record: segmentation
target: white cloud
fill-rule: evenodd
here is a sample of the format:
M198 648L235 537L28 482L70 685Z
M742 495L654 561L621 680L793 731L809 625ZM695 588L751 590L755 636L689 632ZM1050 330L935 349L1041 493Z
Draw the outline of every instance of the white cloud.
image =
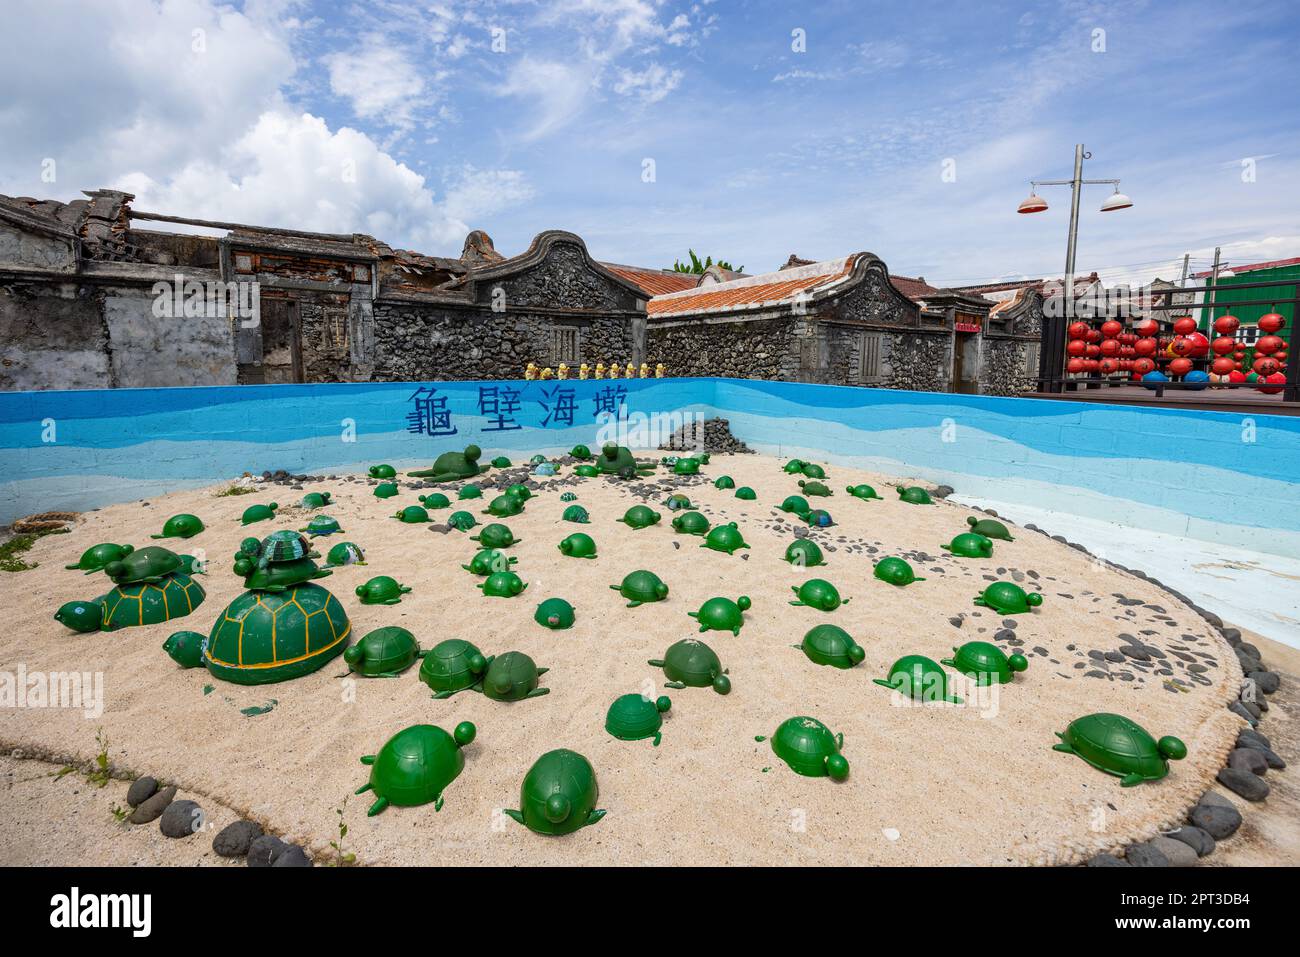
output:
M540 139L561 128L578 115L586 105L594 82L594 76L588 65L567 63L524 56L510 67L505 83L497 91L499 95L530 101L534 106L530 123L521 136L525 142Z
M651 103L660 101L679 85L684 73L677 69L670 70L658 63L652 63L644 69L639 71L625 69L619 70L619 77L613 88L618 94L635 96L644 102Z
M459 222L480 223L485 218L506 209L517 206L532 198L533 190L524 173L517 170L480 170L467 163L448 186L443 205L447 216Z
M331 91L349 100L356 115L364 119L379 120L398 129L409 129L425 92L425 84L421 75L403 51L382 35L372 34L365 38L360 46L349 51L332 53L322 58L328 69Z

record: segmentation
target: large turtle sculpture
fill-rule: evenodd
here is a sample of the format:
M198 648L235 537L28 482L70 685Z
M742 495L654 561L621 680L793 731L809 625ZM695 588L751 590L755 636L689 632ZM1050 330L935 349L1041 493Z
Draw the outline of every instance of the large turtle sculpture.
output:
M731 682L716 653L705 643L693 638L686 638L672 644L661 659L651 659L646 663L663 669L667 681L664 687L680 689L687 687L712 687L717 694L726 695L731 691Z
M268 592L280 592L302 582L328 577L332 574L331 570L318 568L313 560L319 556L302 535L294 531L283 530L272 533L260 542L254 538L245 539L235 557L233 568L235 574L243 578L245 588Z
M299 530L306 533L313 538L339 533L344 531L336 519L327 515L317 515L311 519L307 526Z
M753 501L757 499L757 494L753 488L746 486L741 486L735 490L734 497L740 500L749 501Z
M388 626L371 631L345 650L344 659L351 671L366 677L397 677L425 654L409 630L396 626Z
M309 581L302 581L277 591L248 590L229 604L212 628L204 653L204 662L212 676L234 683L250 685L277 682L296 678L315 671L344 651L351 632L351 624L341 604L328 590Z
M425 508L431 510L438 510L450 507L450 501L446 495L440 492L437 492L426 495L418 496L418 499Z
M736 522L732 522L724 525L717 525L710 530L705 537L700 547L732 554L739 549L747 549L751 547L745 542Z
M113 631L126 627L156 624L187 615L199 607L206 595L202 586L183 570L185 566L180 556L161 546L148 546L131 552L105 565L103 570L116 586L96 601L102 609L101 631Z
M491 499L487 508L483 510L483 514L488 514L496 517L507 518L516 516L522 513L525 507L524 500L514 495L504 494Z
M462 531L466 531L476 526L478 522L473 515L467 511L456 511L449 516L447 522L448 527Z
M592 458L592 454L586 445L579 444L574 446L570 452L570 456L579 461L587 461Z
M967 522L973 532L987 538L1008 541L1015 541L1005 524L990 518L979 519L974 516L968 516Z
M823 554L819 546L812 540L808 538L799 538L792 542L785 551L784 560L793 565L800 567L812 567L826 564Z
M597 559L596 544L592 538L584 533L572 533L564 538L557 547L562 554L569 557L592 559Z
M627 574L619 585L610 585L611 589L618 591L623 597L629 599L626 607L635 608L642 604L664 600L669 592L668 586L655 574L647 570L637 570Z
M332 493L328 492L308 492L300 501L300 506L305 509L312 510L325 507L331 504Z
M69 570L83 570L87 575L104 570L105 566L111 562L120 560L135 550L131 544L121 545L110 543L101 543L91 547L84 552L77 563L64 566Z
M804 495L816 497L831 497L834 491L820 481L805 481L801 480L798 484Z
M482 679L474 688L493 700L512 702L549 694L549 689L539 687L539 678L549 670L543 667L539 668L530 656L522 652L514 651L496 656L490 661Z
M714 480L714 488L722 490L734 489L736 487L734 479L728 475L723 475Z
M801 517L809 525L814 527L825 528L831 527L836 524L828 511L820 509L812 509Z
M843 780L849 774L849 763L840 752L843 745L843 734L833 734L821 721L805 715L786 719L771 737L771 746L775 754L798 774L811 777L830 777L834 780Z
M478 534L470 536L470 540L478 542L482 548L494 548L498 549L507 548L517 544L522 540L514 537L512 530L507 525L500 523L489 523L482 528Z
M653 700L638 693L631 693L620 696L612 703L607 711L605 726L608 733L619 740L634 741L652 738L654 747L660 746L663 715L670 710L671 700L665 695Z
M504 813L536 833L546 835L564 835L598 822L606 814L605 810L596 808L599 792L594 770L586 757L567 749L557 749L542 755L529 770L521 784L520 809L505 809Z
M593 478L597 477L601 474L600 470L596 465L587 463L576 466L575 470L575 475L584 478Z
M400 603L402 595L412 592L412 588L401 584L395 579L390 576L381 575L373 577L363 584L356 586L355 592L362 604L376 604L393 605Z
M660 513L644 505L636 505L628 508L623 517L616 520L635 530L643 529L658 523L662 517Z
M1017 652L1009 656L995 645L984 641L971 641L959 646L954 646L952 658L941 659L941 664L949 666L973 679L981 686L1008 683L1012 681L1016 672L1026 671L1028 664L1027 658Z
M512 462L507 456L497 456L491 460L492 467L499 469L507 469L512 467Z
M790 459L783 467L783 471L787 474L802 474L805 463L801 460L797 459Z
M700 632L711 630L730 631L738 637L744 622L743 613L751 607L751 600L746 596L740 596L736 601L723 597L716 597L706 600L697 612L688 612L688 616L697 619Z
M691 509L693 506L688 496L680 493L670 493L663 503L669 510L674 512Z
M804 637L801 644L793 647L799 647L809 659L817 664L842 669L851 668L865 660L865 650L842 628L829 624L821 624L809 630Z
M671 524L674 530L679 533L702 536L708 533L710 526L709 520L701 513L697 511L687 511L673 517Z
M404 507L394 514L394 518L403 523L408 524L424 524L429 523L431 519L427 511L423 506L415 505L409 505Z
M974 604L992 609L1001 615L1010 615L1026 613L1042 604L1042 595L1036 592L1027 593L1019 586L1011 582L999 581L988 585L981 594L973 599Z
M912 567L904 558L890 556L882 559L876 563L873 569L873 577L897 587L903 587L918 581L926 581L925 577L917 577Z
M940 546L955 557L979 558L991 557L993 553L993 544L992 540L980 534L971 532L956 535L949 543Z
M457 725L452 734L434 725L414 725L400 731L387 741L376 755L363 755L360 762L371 767L370 779L354 793L374 792L377 798L368 811L368 816L375 816L390 806L411 807L433 802L436 812L443 806L443 792L462 772L465 762L462 750L476 738L476 727L467 721Z
M381 482L373 488L373 496L383 499L389 498L398 495L400 491L398 485L394 482Z
M562 520L573 523L582 524L586 524L590 522L590 518L587 509L580 505L574 504L567 506L562 514Z
M492 660L484 656L475 645L463 639L447 639L438 643L423 656L418 678L433 691L435 699L445 699L460 691L471 689L478 685Z
M596 459L596 468L600 474L613 475L622 477L627 476L634 477L643 476L654 470L655 466L649 463L643 464L639 463L628 448L609 443L604 446L600 454Z
M818 464L810 462L804 462L800 471L806 478L813 479L822 480L826 478L826 474L822 466Z
M483 498L483 493L482 489L478 484L470 483L463 486L458 490L457 497L460 501Z
M691 476L699 474L700 463L697 459L688 457L678 458L673 467L673 472L677 475Z
M894 690L907 697L924 702L941 701L960 705L962 699L949 693L946 674L938 663L927 657L918 655L908 655L897 660L891 667L886 679L873 679L874 683Z
M809 512L811 507L806 498L798 495L791 495L786 497L778 507L779 510L790 514L794 514L802 517Z
M487 471L489 466L479 466L478 461L483 451L476 445L470 444L461 452L448 451L440 454L430 468L407 473L410 477L427 479L437 483L450 482L479 475Z
M1121 778L1121 786L1130 787L1143 782L1163 779L1169 772L1169 760L1182 760L1187 754L1186 744L1176 737L1166 736L1156 740L1147 731L1127 717L1111 713L1096 713L1079 718L1069 724L1065 732L1057 732L1060 742L1053 746L1053 750L1074 754L1098 770Z
M852 599L842 599L838 591L833 584L823 579L808 579L801 586L790 586L798 599L789 603L790 605L812 607L825 612L832 612L843 604L847 604Z
M503 494L517 499L521 502L526 502L534 496L533 492L526 484L520 483L515 483L510 485L504 490Z
M364 551L360 546L352 542L344 541L332 546L326 556L325 568L329 568L353 565L366 565Z
M188 539L204 531L205 525L196 515L181 513L167 519L161 533L152 535L151 538L156 539L177 538Z

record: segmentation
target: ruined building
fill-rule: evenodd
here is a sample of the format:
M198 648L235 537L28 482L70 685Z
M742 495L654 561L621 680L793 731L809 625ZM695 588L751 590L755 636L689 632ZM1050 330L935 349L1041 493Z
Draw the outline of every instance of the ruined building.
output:
M529 361L540 365L663 362L670 375L750 377L911 389L1009 394L1030 390L1037 369L1043 297L1031 288L997 302L972 290L935 289L922 280L889 275L884 262L866 251L823 263L792 258L780 271L753 277L712 267L701 276L595 261L580 237L564 231L544 231L520 254L505 258L484 231L471 231L458 259L397 250L368 235L313 233L189 219L133 210L131 194L98 189L71 203L0 196L0 390L218 385L285 382L520 378ZM223 232L216 237L144 228L159 221Z

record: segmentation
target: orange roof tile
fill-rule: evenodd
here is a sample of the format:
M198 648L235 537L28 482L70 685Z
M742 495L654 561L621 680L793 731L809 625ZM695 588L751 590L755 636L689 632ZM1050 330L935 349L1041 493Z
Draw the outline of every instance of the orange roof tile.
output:
M639 287L650 297L695 288L700 276L694 274L673 272L664 270L607 263L600 263L607 269L627 281Z
M698 289L656 296L647 303L647 314L654 316L666 316L769 306L790 302L797 296L840 282L851 273L858 257L852 257L702 287Z

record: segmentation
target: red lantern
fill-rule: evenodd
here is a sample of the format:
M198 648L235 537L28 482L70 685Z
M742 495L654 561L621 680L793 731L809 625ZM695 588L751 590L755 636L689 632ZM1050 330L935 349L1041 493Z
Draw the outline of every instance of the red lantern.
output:
M1231 352L1236 348L1236 340L1230 337L1222 336L1213 340L1211 347L1217 355L1226 355Z
M1192 340L1186 336L1180 335L1174 339L1170 348L1174 355L1179 356L1186 356L1191 354L1194 348Z
M1095 329L1090 328L1086 334L1085 338L1087 342L1094 344L1100 342L1103 337L1100 331Z
M1230 383L1243 383L1247 381L1247 376L1239 368L1228 374L1228 379Z
M1275 335L1265 335L1258 339L1255 346L1256 355L1270 355L1285 347L1286 343L1279 337Z
M1240 325L1240 321L1234 316L1229 315L1225 315L1217 318L1214 322L1214 330L1222 335L1233 335Z
M1087 345L1082 339L1072 339L1067 344L1067 353L1071 356L1083 356L1087 350Z
M1209 340L1204 334L1197 332L1193 332L1186 337L1191 345L1189 355L1194 358L1204 357L1208 353L1210 346Z
M1283 386L1286 382L1286 376L1280 372L1276 372L1263 377L1262 380L1272 384L1277 384L1277 388L1269 388L1259 387L1258 389L1261 393L1270 395L1279 393L1283 391Z
M1154 354L1157 349L1157 341L1153 338L1146 337L1137 340L1134 346L1135 353L1139 356L1148 356Z
M1114 338L1120 335L1123 329L1122 323L1114 320L1108 320L1103 322L1100 328L1103 336L1107 338Z
M1089 326L1083 322L1074 322L1068 328L1068 337L1073 340L1085 338L1089 331Z
M1252 365L1252 370L1262 377L1267 377L1279 371L1280 365L1276 359L1268 356L1257 357Z
M1193 365L1190 359L1184 357L1180 357L1172 360L1169 364L1169 370L1172 375L1179 376L1183 376L1192 370Z
M1216 374L1221 375L1226 375L1234 369L1236 364L1231 358L1224 356L1220 356L1214 360L1211 366L1211 370Z
M1086 367L1086 360L1076 357L1068 360L1066 368L1068 373L1075 374L1083 372Z
M1286 321L1284 317L1276 313L1262 315L1258 321L1258 326L1261 331L1268 334L1272 334L1277 332L1285 326Z
M1104 375L1114 375L1119 369L1119 360L1112 358L1107 358L1100 361L1100 372Z
M1176 334L1184 336L1189 335L1197 330L1197 323L1195 319L1185 316L1177 319L1174 324L1173 329Z
M1159 327L1157 322L1153 319L1146 319L1137 323L1135 327L1136 334L1141 337L1148 338L1155 336Z
M1086 355L1090 358L1094 359L1099 357L1101 354L1101 349L1099 345L1089 344L1086 347Z
M1153 360L1149 358L1144 357L1133 360L1132 367L1134 373L1141 376L1154 370L1155 364Z
M1120 346L1118 341L1112 338L1103 339L1099 347L1103 356L1113 357L1118 355Z

